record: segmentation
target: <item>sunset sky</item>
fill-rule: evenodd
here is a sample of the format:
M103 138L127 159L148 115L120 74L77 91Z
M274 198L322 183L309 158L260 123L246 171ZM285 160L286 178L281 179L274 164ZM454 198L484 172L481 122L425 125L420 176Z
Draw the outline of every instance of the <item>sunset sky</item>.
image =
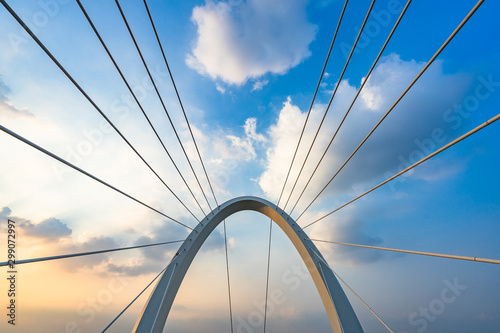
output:
M238 196L251 195L277 202L345 1L341 0L196 0L147 2L219 204ZM500 259L500 153L500 123L495 123L375 191L304 230L312 238L357 244L496 259ZM462 29L298 222L303 227L500 113L500 2L486 0ZM0 124L182 223L194 228L197 222L6 10L0 5ZM0 131L0 254L7 258L7 219L17 221L17 259L23 259L185 239L189 230L66 166ZM500 268L496 265L394 253L316 243L333 269L395 332L497 332L500 325ZM100 332L168 263L180 244L18 266L17 327L6 324L7 286L5 266L0 271L0 332ZM75 1L45 0L37 1L6 1L198 219L204 217ZM292 215L298 217L471 10L476 0L413 0ZM336 85L336 94L286 210L289 214L405 5L403 0L377 0L342 80L338 81L371 1L349 0L280 207L285 204ZM223 229L221 224L209 238L191 266L177 296L165 327L166 332L230 332ZM240 212L227 219L234 332L261 332L266 276L269 219L255 212ZM81 1L204 211L210 212L114 1ZM268 306L267 332L331 332L330 323L314 285L289 239L276 227L273 231L269 289L283 292L283 299ZM121 5L212 208L215 204L142 0L122 0ZM344 288L366 333L387 331L348 289ZM150 292L150 287L108 331L130 332ZM453 301L442 301L452 291Z

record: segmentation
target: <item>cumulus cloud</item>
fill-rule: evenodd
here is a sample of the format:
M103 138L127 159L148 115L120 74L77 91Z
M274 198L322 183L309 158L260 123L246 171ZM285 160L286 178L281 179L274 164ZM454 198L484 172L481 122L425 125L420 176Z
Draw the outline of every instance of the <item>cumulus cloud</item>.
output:
M59 239L71 236L72 230L67 225L67 224L56 218L49 218L37 223L33 223L25 218L13 216L12 211L9 207L3 207L0 213L0 219L5 220L10 219L16 222L16 224L23 234L23 238L25 236L42 240L48 242L58 241Z
M293 68L310 55L309 45L315 37L317 27L308 21L306 15L307 0L249 0L237 6L231 6L225 1L217 2L207 1L205 5L194 7L191 20L197 25L197 38L193 45L192 53L187 55L186 63L201 74L209 76L213 79L219 79L229 84L241 85L249 79L257 79L267 73L282 74ZM264 81L257 81L254 90L262 88Z
M332 183L320 198L324 199L330 194L358 193L361 187L371 184L389 174L395 174L403 158L407 158L415 149L419 148L419 143L429 137L435 128L449 129L449 125L444 120L443 115L452 105L462 99L470 83L470 77L464 74L444 74L442 61L436 61L379 127ZM403 60L396 53L383 58L370 77L365 87L338 134L298 206L305 207L340 167L378 121L400 95L425 64L411 60ZM267 152L268 159L266 168L259 178L259 185L269 198L277 200L295 149L295 143L300 134L306 115L288 99L284 104L277 121L269 130L270 142ZM310 155L292 198L296 199L304 187L359 87L346 80L342 80L325 122ZM313 123L323 116L326 106L317 104L313 111L289 179L295 180L317 128ZM285 198L290 189L290 184L285 193Z
M10 100L8 96L10 95L11 91L10 87L4 82L0 75L0 115L7 117L30 116L34 116L31 112L25 109L20 109L16 108Z
M411 82L411 81L425 64L422 62L416 62L415 60L403 61L397 54L391 54L380 63L365 85L360 96L362 102L363 100L366 110L377 111L381 111L382 107L385 108L388 106L390 101L388 99L393 100L395 94L386 91L387 87L396 87L403 82Z
M283 105L276 125L270 128L269 134L272 141L271 146L267 151L267 158L268 164L266 169L260 177L259 184L265 193L275 201L278 197L284 180L286 176L287 170L283 165L289 165L292 159L290 142L296 142L306 115L296 106L292 104L292 100L289 96L287 100Z
M25 234L25 235L36 238L40 238L52 241L57 240L61 238L70 236L72 234L72 230L63 222L55 218L49 218L39 223L35 224L29 221L20 224L20 226Z

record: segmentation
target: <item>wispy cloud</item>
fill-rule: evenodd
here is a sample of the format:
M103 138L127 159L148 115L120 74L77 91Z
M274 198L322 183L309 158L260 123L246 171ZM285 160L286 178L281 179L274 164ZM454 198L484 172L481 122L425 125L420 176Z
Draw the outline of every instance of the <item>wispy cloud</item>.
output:
M264 86L266 86L269 82L269 80L259 80L255 82L252 88L252 91L257 91L262 90Z
M213 135L212 140L215 150L208 155L213 155L213 159L220 159L226 162L230 160L247 161L253 160L257 158L256 148L256 144L262 143L266 141L265 135L257 132L257 118L248 118L243 126L245 134L240 136L220 130Z
M11 91L10 87L4 82L0 75L0 115L6 117L32 116L34 115L27 109L20 109L14 106L14 105L9 98Z

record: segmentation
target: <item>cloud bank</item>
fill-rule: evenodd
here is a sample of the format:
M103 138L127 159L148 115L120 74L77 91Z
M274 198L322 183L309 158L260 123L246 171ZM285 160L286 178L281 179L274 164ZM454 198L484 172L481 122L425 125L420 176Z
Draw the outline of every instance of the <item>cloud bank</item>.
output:
M55 218L49 218L36 223L22 217L13 216L10 207L3 207L0 211L0 220L14 220L23 241L36 253L35 257L39 257L95 251L138 245L143 245L178 240L184 240L188 235L187 230L165 220L160 221L142 230L147 234L139 235L132 243L124 244L120 240L107 236L93 236L79 241L74 238L73 231L66 222ZM115 273L130 276L135 276L157 272L169 262L179 247L180 243L143 248L133 251L108 253L78 257L78 259L64 259L56 262L69 271L91 271L97 274ZM202 252L211 251L219 252L224 250L224 237L220 230L214 230L208 238L201 249ZM120 253L127 253L128 260L120 259ZM232 248L234 240L228 238L228 246ZM117 254L118 258L112 255Z
M350 161L299 222L304 226L396 173L403 159L407 159L426 142L436 128L450 129L443 116L450 107L462 99L470 83L470 78L463 74L445 74L442 61L437 61L403 99ZM383 58L374 71L307 188L292 215L296 218L331 178L379 120L397 99L425 64L411 60L402 60L396 53ZM284 103L276 123L270 127L265 169L258 179L261 190L273 201L278 200L306 115L289 97ZM286 210L290 210L297 200L354 97L359 86L344 79L340 84L337 93ZM310 231L312 238L368 245L379 245L383 240L365 233L365 222L370 218L355 210L350 210L349 217L340 212L314 225ZM327 105L318 103L313 109L280 205L284 206L325 110ZM319 248L327 253L330 260L353 263L372 262L381 259L381 253L336 246L332 252L332 244L323 245ZM432 176L424 172L416 172L411 176L426 181L437 181L463 170L438 161L432 165ZM323 88L327 91L338 82L328 82ZM423 157L432 151L420 151Z
M463 74L444 74L442 62L436 61L379 127L331 184L321 198L328 198L328 194L346 194L359 192L359 187L378 180L388 173L394 174L403 157L407 157L427 139L435 128L449 128L442 115L455 103L461 100L470 82L470 78ZM311 182L301 201L303 207L315 196L361 142L382 116L392 105L424 65L413 60L404 61L396 53L383 58L372 74ZM306 117L306 112L302 112L289 98L284 104L277 121L269 130L269 145L267 151L267 164L259 179L259 185L266 195L274 201L278 198ZM340 85L331 107L306 164L291 201L297 198L312 173L351 102L359 86L343 80ZM304 160L326 106L317 103L312 112L284 196L286 198Z

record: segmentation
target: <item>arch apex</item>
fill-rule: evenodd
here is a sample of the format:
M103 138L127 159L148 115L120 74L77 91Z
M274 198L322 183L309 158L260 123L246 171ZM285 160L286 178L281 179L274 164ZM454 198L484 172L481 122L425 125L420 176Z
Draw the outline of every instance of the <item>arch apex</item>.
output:
M215 208L203 219L182 244L162 275L145 305L138 319L132 332L149 333L162 333L167 318L180 285L192 261L211 232L226 218L240 211L251 210L265 215L273 220L283 231L293 244L307 267L323 302L334 333L348 332L353 333L363 333L362 328L353 309L333 272L322 262L323 258L318 258L321 254L312 241L305 237L305 233L289 215L276 205L262 198L251 196L243 196L229 200Z

